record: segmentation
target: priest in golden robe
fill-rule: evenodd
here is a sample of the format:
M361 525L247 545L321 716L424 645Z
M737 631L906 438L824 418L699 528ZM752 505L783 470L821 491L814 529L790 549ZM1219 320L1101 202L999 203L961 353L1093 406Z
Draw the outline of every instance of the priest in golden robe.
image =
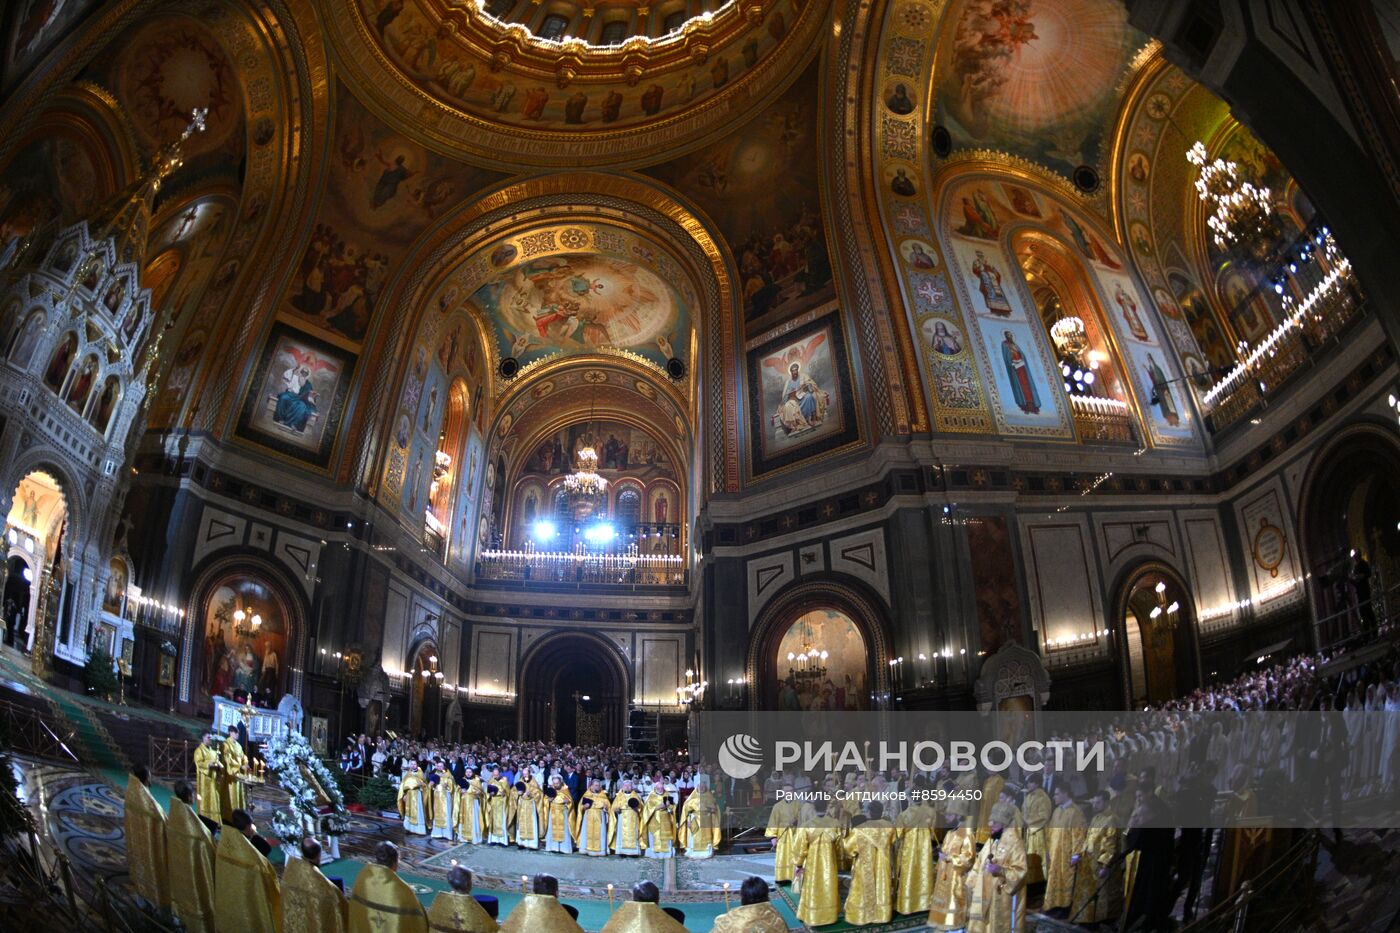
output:
M159 909L168 909L171 905L171 890L167 867L166 832L166 816L147 789L148 773L144 765L138 765L129 777L125 795L124 822L128 867L133 887L140 896Z
M1083 851L1087 824L1083 813L1073 800L1067 786L1061 781L1055 785L1052 796L1055 804L1055 809L1046 830L1046 848L1045 861L1046 887L1043 904L1043 910L1070 909L1074 898L1074 884L1080 855Z
M455 780L450 772L446 770L445 764L440 758L434 765L434 774L430 780L431 788L431 810L432 818L431 837L452 840L456 827L456 814L458 795Z
M510 794L510 800L515 844L522 849L538 849L540 845L541 827L541 804L532 791L539 790L532 780L527 782L518 780Z
M611 812L611 802L603 791L601 782L594 780L589 783L587 792L583 795L574 816L574 841L579 852L590 856L605 856L609 854L609 832Z
M1044 858L1046 851L1046 830L1053 814L1054 806L1050 797L1039 783L1031 785L1025 796L1022 811L1025 827L1025 839L1028 862L1027 885L1033 885L1045 881Z
M1026 861L1024 842L1019 831L1010 825L1016 818L1012 808L999 802L990 815L989 839L979 852L968 877L969 898L966 933L1020 933L1024 928L1026 909L1025 875Z
M611 812L612 822L609 841L614 853L631 856L640 856L645 842L642 827L642 800L635 790L632 780L625 780L611 802Z
M867 804L868 819L851 829L843 841L843 848L851 864L851 882L844 910L845 922L856 925L887 923L892 919L894 902L893 877L893 850L896 831L892 823L884 819L883 804L877 800Z
M768 822L765 832L766 837L774 840L775 864L775 881L779 883L790 882L793 877L793 844L801 815L801 804L793 798L794 788L791 780L785 780L777 803L771 808Z
M428 835L430 819L430 790L418 764L415 760L410 765L410 769L404 773L400 781L397 794L397 809L406 831L416 835Z
M237 727L230 727L228 734L221 747L220 760L221 820L227 824L234 809L247 809L246 791L243 779L243 771L247 763L247 757L238 738Z
M449 869L447 877L450 890L438 893L428 908L427 915L430 929L442 933L497 933L499 927L497 923L471 894L472 882L471 871L459 865Z
M221 775L222 771L222 758L219 750L215 745L215 736L211 733L204 733L193 755L196 779L197 809L198 813L218 824L225 818L222 808Z
M283 874L281 894L282 904L282 933L344 933L348 928L348 905L345 896L319 869L304 858L294 858L289 860Z
M216 853L215 878L215 917L217 933L280 933L281 911L279 882L275 869L253 846L246 836L231 826L227 826L221 831Z
M524 896L501 925L501 933L584 933L558 900L558 880L552 876L545 874L537 874L532 881L532 892Z
M511 840L513 814L511 803L511 790L501 774L499 767L492 769L490 778L485 787L485 814L489 844L505 846L509 845Z
M632 899L619 905L606 922L600 933L687 933L686 928L659 907L659 892L654 882L642 881L632 887Z
M171 885L172 909L189 933L211 933L215 930L214 887L215 845L207 827L180 794L183 789L189 797L189 785L178 786L166 822L166 855L169 878L178 879L180 883Z
M794 887L799 889L798 919L810 926L819 926L836 922L840 913L838 852L845 834L838 819L826 814L827 802L819 799L814 805L816 816L797 829L793 852L794 868Z
M981 790L982 794L979 804L976 826L978 844L984 844L990 836L988 827L991 808L998 803L1006 780L1002 775L991 773L983 781Z
M556 775L550 779L550 785L545 793L546 815L544 830L545 844L546 851L564 854L572 853L574 848L573 825L573 799L567 787L560 776Z
M487 837L487 828L485 804L486 793L482 782L475 774L473 769L467 767L458 788L457 805L455 812L456 832L456 841L464 843L483 844Z
M717 917L711 933L788 933L787 923L770 903L767 883L761 877L751 876L744 881L740 888L741 905Z
M928 917L929 926L937 930L959 929L967 925L968 891L969 875L977 855L975 831L964 821L961 813L953 812L946 816L950 824L943 838L937 858L937 870L933 886Z
M675 802L676 794L674 787L656 783L643 804L642 817L642 834L646 844L645 855L650 858L666 859L675 857L676 835Z
M897 845L895 911L902 915L928 912L934 884L934 828L938 815L927 799L928 785L924 778L920 777L914 781L915 803L898 816L895 822Z
M349 933L428 933L428 922L426 914L414 891L397 874L399 857L397 847L389 842L381 842L374 849L374 863L364 865L357 877L349 899Z
M708 779L700 778L681 810L677 828L678 840L690 859L705 859L713 856L721 838L720 812L718 804L710 789Z
M1091 924L1109 921L1117 918L1122 911L1124 902L1123 861L1118 857L1122 847L1123 830L1118 827L1106 791L1101 790L1092 797L1093 814L1086 834L1083 853L1077 866L1079 875L1075 885L1075 895L1070 914L1076 923Z

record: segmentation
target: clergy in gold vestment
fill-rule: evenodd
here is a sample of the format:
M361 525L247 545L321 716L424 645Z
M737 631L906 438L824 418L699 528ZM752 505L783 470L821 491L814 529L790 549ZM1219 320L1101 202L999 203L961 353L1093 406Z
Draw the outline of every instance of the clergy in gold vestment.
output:
M988 826L992 807L998 803L1005 781L1004 777L995 773L987 776L982 785L982 795L979 803L977 823L977 839L979 844L984 844L990 836Z
M546 851L567 854L573 852L573 799L561 777L556 775L550 779L550 786L545 795L546 811L546 819L544 829Z
M1099 923L1117 918L1123 908L1124 888L1122 877L1122 860L1117 857L1122 846L1123 832L1115 823L1115 816L1109 806L1107 792L1100 790L1092 799L1094 814L1087 830L1083 854L1077 867L1079 874L1075 887L1075 898L1070 914L1074 922L1085 924Z
M526 894L501 925L501 933L582 933L582 929L567 913L554 895L537 893Z
M470 871L459 865L451 868L448 873L448 880L451 890L437 894L429 908L427 914L430 929L436 933L497 933L499 928L497 923L471 895L472 879Z
M775 864L775 879L776 883L791 882L793 875L792 849L797 826L799 822L801 811L801 804L793 798L793 783L789 780L784 782L779 799L771 809L765 835L774 840Z
M511 838L513 816L511 802L511 791L507 783L501 775L499 768L493 768L490 781L486 784L485 812L489 844L508 846Z
M484 802L486 794L480 779L475 776L472 768L466 768L463 781L459 787L455 813L456 831L456 839L462 843L482 844L486 841L487 827Z
M457 792L455 781L451 773L446 771L444 763L439 759L434 768L434 774L431 780L431 810L432 816L431 837L452 840L456 826Z
M949 818L953 824L945 834L940 847L928 918L929 925L938 930L949 930L963 928L967 922L968 892L968 876L977 855L975 833L971 827L960 824L963 818L954 812Z
M734 908L716 918L712 933L788 933L789 929L785 920L770 903L766 902L744 905Z
M686 852L687 858L702 859L712 857L721 839L720 813L716 799L709 789L708 781L702 778L697 783L695 789L687 799L681 810L677 830L679 842Z
M833 923L838 919L840 908L838 866L838 853L844 833L838 820L825 814L827 802L819 800L814 804L818 815L796 830L793 855L795 870L795 886L800 888L797 916L803 923L814 926Z
M199 814L217 823L223 819L220 779L222 759L212 734L206 733L202 738L193 755L196 779L197 809Z
M430 789L416 761L412 762L409 771L405 772L400 781L397 794L397 808L407 832L418 835L425 835L429 832L430 814Z
M1044 865L1044 857L1046 849L1046 829L1053 813L1054 805L1046 791L1037 783L1026 794L1022 810L1025 826L1025 839L1028 862L1027 884L1037 884L1045 880Z
M594 779L589 785L588 792L583 795L574 816L574 840L579 851L589 856L605 856L609 853L610 801L602 791L602 784Z
M517 781L510 794L511 807L515 844L521 848L536 849L540 847L541 824L540 815L541 808L539 800L533 794L531 788L538 792L538 786L532 781Z
M275 870L242 833L230 826L225 826L221 832L216 852L215 883L215 917L217 933L279 933L281 913L279 883Z
M609 839L613 852L622 855L640 856L645 842L641 824L642 802L631 781L623 781L620 790L611 803L612 824Z
M239 740L236 728L231 728L221 748L220 761L221 818L223 822L228 822L234 809L247 809L245 786L242 780L242 773L247 761L245 753Z
M382 842L375 849L375 864L366 864L360 871L349 899L349 933L428 933L427 915L413 891L397 874L398 854L392 843Z
M167 871L166 836L166 816L151 795L144 782L136 773L129 776L125 795L124 827L127 849L127 863L133 887L141 897L160 909L168 909L171 904L170 882ZM144 775L145 766L137 766Z
M675 806L675 788L668 785L654 784L651 792L644 802L642 814L642 834L646 844L645 855L650 858L671 858L675 856L676 831Z
M1046 831L1046 851L1045 860L1046 888L1043 905L1045 910L1071 907L1074 896L1074 885L1078 857L1083 850L1087 823L1082 812L1072 799L1067 787L1062 783L1056 783L1052 796L1056 806Z
M656 903L635 901L623 902L610 917L602 929L601 933L687 933L686 928L667 914L666 915Z
M344 933L348 928L348 905L344 895L319 869L303 858L294 858L289 860L282 878L282 933Z
M969 896L967 933L1019 933L1023 930L1026 910L1024 881L1026 862L1024 843L1019 831L1009 826L1015 816L1010 807L999 803L991 813L991 837L979 853L968 876Z
M214 904L214 876L215 846L208 830L191 807L178 799L173 799L166 824L166 854L169 878L179 880L171 888L173 910L190 933L212 933L215 929Z
M918 794L927 793L927 782L921 777L915 780L915 804L900 814L895 824L898 845L897 858L895 911L903 915L928 912L933 887L934 871L934 850L933 829L936 819L936 811Z
M892 919L894 895L892 879L894 874L892 854L896 831L894 825L883 818L883 805L878 801L872 801L866 806L870 818L852 829L843 842L843 848L851 862L851 883L845 904L844 915L847 923L858 925L885 923Z

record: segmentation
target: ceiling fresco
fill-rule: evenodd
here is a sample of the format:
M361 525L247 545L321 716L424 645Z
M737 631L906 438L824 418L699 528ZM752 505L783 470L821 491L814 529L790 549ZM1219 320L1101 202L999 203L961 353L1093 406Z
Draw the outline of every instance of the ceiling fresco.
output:
M1124 5L1107 0L955 0L945 11L935 71L936 122L948 127L955 149L1001 150L1039 164L1067 177L1080 165L1097 166L1120 99L1119 86L1137 50L1147 44L1148 38L1128 25Z

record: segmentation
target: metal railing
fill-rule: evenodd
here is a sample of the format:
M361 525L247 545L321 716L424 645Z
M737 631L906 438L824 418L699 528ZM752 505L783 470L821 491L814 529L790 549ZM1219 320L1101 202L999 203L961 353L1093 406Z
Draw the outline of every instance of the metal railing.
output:
M1305 911L1321 909L1315 900L1307 897L1307 887L1314 878L1321 837L1319 830L1309 831L1282 855L1267 866L1256 876L1242 882L1236 892L1203 915L1179 928L1179 933L1244 933L1248 931L1268 932L1304 929L1300 915ZM1231 832L1245 832L1239 828Z
M149 736L147 765L151 774L159 777L189 779L193 778L193 753L198 743L189 739Z
M64 735L58 734L37 710L0 699L0 740L13 751L26 756L60 761L73 764L79 763L79 758L70 746L73 734L66 730Z
M593 554L585 552L547 552L528 550L492 550L479 555L476 566L476 579L493 583L511 583L527 586L540 585L542 589L576 588L605 586L622 587L654 586L685 587L688 583L688 569L682 556L673 554L641 554L634 551L615 554Z
M1075 395L1071 395L1068 400L1081 441L1136 443L1136 436L1132 416L1126 403L1114 399Z
M1358 605L1352 604L1336 612L1316 620L1314 624L1315 642L1318 648L1327 648L1350 638L1366 634L1366 630L1362 624ZM1394 624L1400 617L1400 582L1387 589L1376 589L1371 596L1370 605L1376 621L1376 628Z

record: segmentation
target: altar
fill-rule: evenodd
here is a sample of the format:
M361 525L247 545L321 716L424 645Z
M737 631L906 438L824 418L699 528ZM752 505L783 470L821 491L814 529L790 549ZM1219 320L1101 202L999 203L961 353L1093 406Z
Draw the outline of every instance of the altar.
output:
M249 743L264 744L273 738L285 736L290 731L301 732L303 710L299 700L288 694L283 696L276 709L269 709L238 702L222 697L214 697L213 731L220 737L226 735L229 729L243 721L246 725Z

